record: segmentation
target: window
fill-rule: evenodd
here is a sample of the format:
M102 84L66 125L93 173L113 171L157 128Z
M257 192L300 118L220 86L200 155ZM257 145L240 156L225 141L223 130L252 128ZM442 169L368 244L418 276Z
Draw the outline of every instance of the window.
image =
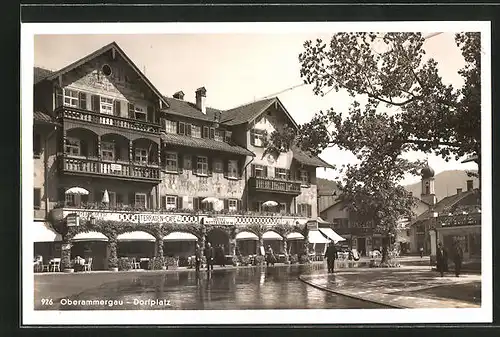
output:
M177 132L177 122L175 121L165 120L165 129L166 133L171 133L176 134Z
M232 131L225 131L225 136L224 134L225 140L225 142L230 142L232 137Z
M298 214L305 217L311 217L312 215L312 206L309 204L298 204Z
M251 138L251 144L254 146L259 147L263 147L266 138L265 133L265 131L261 130L253 129L250 134Z
M288 169L280 168L275 168L275 178L285 180L289 180L289 171Z
M183 135L185 135L185 123L183 122L179 122L178 127L178 134Z
M147 149L140 148L136 148L135 151L135 161L138 162L143 163L147 163L148 159L148 154Z
M201 138L201 126L192 125L191 130L191 136L197 138Z
M134 106L135 119L145 121L147 121L147 117L146 113L142 107Z
M42 151L41 148L41 135L38 133L34 133L33 138L33 149L34 157L39 158L40 155Z
M101 142L101 158L104 160L113 161L115 158L115 148L114 143L110 142Z
M65 202L66 206L76 206L76 198L77 196L73 194L65 194Z
M221 142L225 141L224 140L224 131L222 130L215 130L214 140Z
M187 136L191 136L192 129L192 125L190 124L185 124L185 135Z
M146 194L144 193L135 193L135 207L141 207L146 208Z
M191 170L192 168L192 156L190 155L184 155L183 158L183 168L186 170Z
M205 126L203 126L203 138L209 138L209 127Z
M228 163L228 177L233 178L239 178L238 160L229 160Z
M300 178L302 185L309 185L310 183L309 176L309 172L305 170L301 170L300 173Z
M204 175L208 175L208 158L206 157L197 157L197 174Z
M41 189L39 188L34 188L34 209L40 209L41 205Z
M167 152L166 155L166 170L169 172L177 172L178 168L178 158L177 153L171 152Z
M175 196L167 196L166 195L165 200L166 209L173 209L177 208L177 197Z
M264 203L261 201L256 201L253 203L253 207L254 211L261 212L263 208L262 204Z
M229 199L228 202L228 210L231 211L236 212L238 207L237 208L238 202L238 200L234 199Z
M223 173L224 170L223 165L223 161L219 159L215 159L217 160L214 160L214 166L213 168L214 172L219 173Z
M113 115L113 99L105 97L100 97L100 112L104 114Z
M210 128L210 139L214 139L215 135L215 130L214 128Z
M65 106L74 107L79 107L79 99L78 101L79 96L78 91L70 89L65 89L63 90L64 94L64 104Z
M65 151L65 153L71 155L76 156L80 156L80 150L81 146L80 141L79 139L73 138L68 137L66 140Z
M267 177L267 167L266 167L262 165L253 165L253 176L256 177Z

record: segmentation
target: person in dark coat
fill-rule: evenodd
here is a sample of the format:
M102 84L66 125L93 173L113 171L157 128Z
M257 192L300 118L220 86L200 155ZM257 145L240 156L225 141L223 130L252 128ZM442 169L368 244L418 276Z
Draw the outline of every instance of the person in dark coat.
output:
M223 245L219 245L218 250L218 259L219 263L218 263L221 267L225 267L225 254Z
M201 250L199 244L196 244L195 251L195 268L196 272L198 272L200 271L201 259Z
M337 257L337 251L335 246L333 242L330 242L325 253L325 258L327 259L328 273L334 273L335 261L335 260Z
M267 267L268 267L270 263L273 267L276 262L276 259L274 255L274 253L271 246L269 244L267 249L266 256L266 263Z
M214 258L214 250L210 243L208 242L206 245L204 252L204 254L206 258L207 267L207 271L212 270L213 270Z
M444 272L447 271L447 259L448 259L446 250L443 246L441 242L439 242L436 256L437 268L438 272L440 272L442 278L444 276Z
M455 240L454 245L454 256L453 256L455 267L455 273L456 277L459 277L462 265L463 257L463 251L461 246L459 242Z

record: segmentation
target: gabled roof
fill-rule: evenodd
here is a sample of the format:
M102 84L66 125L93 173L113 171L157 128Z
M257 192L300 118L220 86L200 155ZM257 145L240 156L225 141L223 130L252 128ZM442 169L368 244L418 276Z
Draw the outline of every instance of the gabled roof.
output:
M168 102L169 108L167 109L163 109L162 111L167 114L171 114L201 120L207 121L214 122L214 117L216 112L222 112L219 110L207 107L206 110L206 114L202 113L197 107L195 103L190 102L174 98L166 97L164 95L164 99Z
M34 84L35 84L43 80L47 77L53 73L53 71L44 68L38 67L34 67Z
M224 111L221 116L221 122L228 125L238 125L247 123L252 121L262 114L266 110L273 104L277 104L285 113L295 128L298 126L279 99L278 97L273 97L271 98L265 99L243 105Z
M316 156L313 156L309 154L295 146L292 146L293 158L295 159L299 162L306 165L317 167L322 167L329 168L333 169L334 167L326 162L320 158Z
M414 222L415 223L426 220L432 217L432 213L435 212L439 213L446 212L447 210L455 205L465 198L480 191L474 188L473 190L460 193L461 194L455 194L444 198L440 201L431 209L427 210L417 217Z
M163 96L133 62L118 45L115 41L109 44L80 59L61 69L57 71L53 72L44 78L44 80L53 80L62 75L72 70L101 55L112 50L115 50L132 68L139 76L158 97L168 106L168 104L165 100Z
M251 156L255 156L255 154L245 148L235 145L220 141L216 141L212 139L202 138L198 138L168 133L161 133L161 139L168 144L172 144L180 146L184 146L194 148L198 148L216 151L232 153L240 155Z

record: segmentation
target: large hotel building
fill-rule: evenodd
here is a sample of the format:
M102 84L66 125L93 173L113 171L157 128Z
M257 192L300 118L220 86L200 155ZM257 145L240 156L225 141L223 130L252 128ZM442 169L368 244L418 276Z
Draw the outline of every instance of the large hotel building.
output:
M196 90L196 102L185 101L182 90L169 97L159 92L116 43L112 43L57 71L34 68L34 222L29 224L34 243L34 253L44 259L61 258L64 269L75 256L92 257L94 270L114 268L116 259L122 257L150 258L160 256L184 257L193 255L196 241L203 247L207 241L224 248L226 256L262 254L261 247L271 245L275 251L287 255L300 253L309 243L322 242L324 238L317 233L317 202L316 167L332 167L320 159L293 147L288 153L266 153L264 145L268 134L285 126L297 127L294 121L278 98L269 98L223 111L206 107L207 90L203 87Z

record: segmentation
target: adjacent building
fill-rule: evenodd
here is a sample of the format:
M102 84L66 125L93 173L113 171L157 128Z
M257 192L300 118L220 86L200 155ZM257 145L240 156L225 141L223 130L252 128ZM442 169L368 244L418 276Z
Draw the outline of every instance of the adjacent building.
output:
M192 256L196 242L204 247L206 241L223 248L226 255L261 253L264 246L272 245L276 251L285 254L298 253L304 245L291 243L301 241L307 245L309 229L317 217L316 167L331 167L321 159L294 148L285 153L267 153L264 144L269 134L286 126L298 126L277 97L265 99L224 111L207 107L207 90L203 87L196 90L196 102L185 101L183 91L177 91L171 98L162 94L134 64L116 43L112 43L57 71L35 68L34 101L34 150L35 172L34 194L35 220L33 227L36 254L46 259L61 256L64 264L74 256L93 256L94 269L107 269L120 256L147 258L158 256Z

